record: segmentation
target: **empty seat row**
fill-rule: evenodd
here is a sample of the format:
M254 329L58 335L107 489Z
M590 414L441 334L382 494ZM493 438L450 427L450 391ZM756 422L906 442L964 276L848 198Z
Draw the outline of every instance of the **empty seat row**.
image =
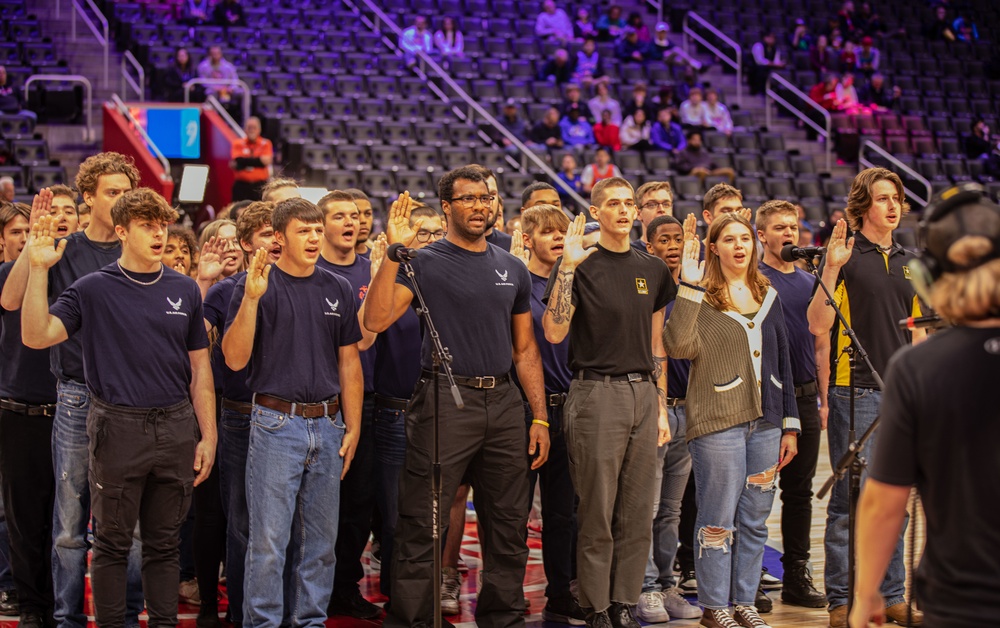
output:
M435 146L480 146L484 144L481 133L477 127L459 122L452 124L411 123L407 122L387 121L376 122L364 120L305 120L286 118L278 121L278 133L274 135L286 143L299 144L320 143L318 144L368 146L380 144L390 144L397 147L416 145Z
M8 165L0 167L0 177L10 177L14 180L15 192L19 194L36 193L43 188L59 184L65 184L69 181L65 170L62 166L42 165L36 165L25 167Z

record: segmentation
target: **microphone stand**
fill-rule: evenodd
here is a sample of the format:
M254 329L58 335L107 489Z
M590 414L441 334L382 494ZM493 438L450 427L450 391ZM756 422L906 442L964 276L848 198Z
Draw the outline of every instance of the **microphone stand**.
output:
M439 443L439 374L442 369L449 384L456 407L462 409L464 405L450 366L452 358L448 349L443 346L421 291L410 261L402 260L401 264L410 281L419 306L415 312L421 317L433 344L432 357L433 410L432 431L432 478L431 489L433 556L433 628L442 628L441 597L442 550L440 528L441 470Z
M813 259L806 259L809 270L827 297L826 303L832 307L842 327L842 333L848 337L850 342L844 350L849 360L849 416L848 449L839 461L831 476L817 493L817 499L823 499L834 484L848 474L849 528L848 579L848 616L853 607L856 582L855 555L856 540L855 525L862 473L867 463L862 455L863 447L873 434L879 423L877 416L860 440L857 440L855 422L855 380L858 357L864 362L880 390L884 390L884 383L854 331L835 302L833 295L823 281Z

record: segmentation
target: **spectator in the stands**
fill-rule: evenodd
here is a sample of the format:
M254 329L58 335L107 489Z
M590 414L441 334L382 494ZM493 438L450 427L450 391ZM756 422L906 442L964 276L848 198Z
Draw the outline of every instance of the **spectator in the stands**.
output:
M960 16L953 21L953 31L958 41L969 43L975 42L979 39L978 30L971 18Z
M238 0L222 0L215 8L213 12L213 20L216 25L227 27L241 27L246 26L246 21L243 7Z
M184 0L182 11L182 23L194 26L199 26L208 23L212 19L211 0Z
M601 112L601 117L599 122L593 126L593 132L596 143L601 146L609 149L613 151L618 151L621 149L620 132L620 126L614 123L610 110L605 110Z
M706 125L705 121L706 117L705 105L701 88L695 88L690 91L688 99L682 102L678 112L678 117L681 124L686 130L695 129L702 130Z
M676 156L687 145L681 125L673 120L673 112L670 108L660 109L657 115L657 120L652 126L650 137L650 142L654 148L666 151Z
M869 84L863 87L860 94L860 99L862 104L873 109L890 110L895 109L897 103L898 97L894 92L899 90L899 87L890 88L886 85L884 76L880 73L876 73L871 76Z
M657 109L654 103L648 97L646 85L642 83L638 83L633 86L632 93L632 97L623 103L622 112L624 116L631 116L636 110L641 109L645 112L647 119L651 119L655 116Z
M532 128L529 137L531 143L529 144L533 149L540 150L554 149L561 148L564 144L564 140L560 123L560 113L558 108L554 107L550 107L546 112L542 120L538 121Z
M668 64L679 65L689 65L700 71L702 66L701 62L691 57L669 39L670 28L668 22L660 22L656 24L653 37L646 47L645 55L648 60L662 60Z
M857 27L855 21L855 9L853 0L846 0L837 14L840 29L844 36L848 38L853 37Z
M727 176L732 184L735 177L735 171L729 167L720 167L714 155L703 148L701 131L693 130L687 133L687 144L685 148L679 151L672 165L680 174L695 176L702 180L709 176Z
M727 106L719 101L718 92L713 88L707 88L705 91L705 102L704 106L705 114L705 125L725 134L729 137L732 133L734 124L731 115Z
M996 137L994 140L994 145L992 150L985 160L985 174L994 178L995 179L1000 179L1000 137Z
M988 125L981 118L977 118L972 128L972 134L965 140L966 154L969 159L979 159L986 158L991 150L992 146L995 142L991 141L991 131Z
M857 91L854 84L854 74L849 73L844 73L835 89L836 96L839 110L848 113L856 113L860 102Z
M584 194L582 186L582 181L575 155L568 153L563 156L558 174L559 177L578 194ZM569 201L571 197L560 188L559 194L565 204L570 204Z
M20 114L25 115L33 119L37 119L37 115L32 111L24 109L20 87L11 83L5 66L0 65L0 113L9 114Z
M649 28L644 22L639 12L630 12L625 23L635 29L639 41L646 46L651 40L651 36Z
M852 41L846 40L840 53L840 65L842 69L846 71L855 67L857 63L857 58L856 47Z
M628 63L643 63L645 60L646 45L639 41L637 32L632 26L625 26L623 33L623 37L615 44L616 56L620 61Z
M589 108L582 99L580 86L574 83L570 83L564 86L564 100L561 108L561 112L564 117L568 116L569 112L574 109L578 111L580 117L592 125L597 118L591 115Z
M866 36L861 39L861 45L860 49L856 50L856 68L867 77L871 77L874 73L878 71L880 63L880 52L878 48L873 45L873 40L871 36Z
M604 148L599 148L594 153L593 162L585 167L581 175L582 188L585 194L590 194L595 184L601 180L616 177L623 177L619 168L611 162L611 157L609 151Z
M440 56L446 60L453 58L459 58L464 56L464 40L462 32L457 28L456 21L452 16L445 16L442 20L440 29L436 31L433 37L433 44L436 51Z
M664 107L679 107L682 101L677 98L675 93L676 85L671 83L665 83L658 86L657 94L652 99L654 107L652 117L655 117L655 112Z
M773 70L784 68L786 64L783 56L777 46L775 35L773 31L767 31L760 41L756 42L751 49L752 61L749 78L750 90L752 95L763 93L766 81Z
M571 81L575 68L575 64L570 61L569 53L564 49L557 49L543 67L539 74L539 80L546 80L560 85Z
M616 41L622 36L626 23L622 16L622 10L620 6L616 5L611 5L607 12L598 19L596 27L598 31L598 38L602 41Z
M927 23L924 29L924 34L927 39L939 41L955 41L957 38L952 25L947 16L947 9L943 4L939 4L934 7L934 12L933 19Z
M545 0L542 5L542 10L536 18L535 31L536 36L545 40L567 43L573 39L574 33L573 24L564 10L556 6L554 0Z
M15 183L12 177L8 176L0 177L0 201L10 202L14 202L16 192L15 187Z
M604 71L602 59L596 47L596 41L593 37L589 37L584 40L581 50L576 52L576 63L573 78L575 82L585 86L599 85L608 81Z
M795 22L795 27L789 39L789 45L791 50L796 51L809 51L812 46L812 38L804 19L798 17Z
M696 88L702 88L702 85L694 68L689 66L684 69L682 77L680 81L673 86L673 102L681 103L690 98L691 91ZM661 99L660 109L672 101Z
M610 91L608 85L603 83L599 83L596 88L596 95L587 102L593 119L602 119L602 113L606 111L610 112L612 124L620 126L622 122L622 111L621 104L610 95Z
M861 4L855 20L858 32L865 36L877 37L881 38L886 36L888 30L880 15L874 12L872 8L871 3L866 1ZM905 30L901 29L901 33L905 34Z
M221 46L210 46L208 56L198 65L198 77L203 78L233 81L229 84L209 85L205 86L206 95L213 95L224 104L233 102L233 96L242 92L235 81L239 78L235 66L224 58Z
M162 74L159 82L162 92L160 97L169 102L184 102L184 84L196 77L196 69L186 48L180 47L175 52L174 61Z
M415 65L420 51L430 55L433 51L433 45L432 36L428 28L427 19L423 16L416 16L413 25L405 29L402 34L400 42L406 64L410 66Z
M523 120L519 114L519 105L517 101L513 99L508 99L505 104L500 122L505 126L510 133L523 143L529 142L529 129L527 123ZM507 137L500 135L496 139L504 148L507 152L514 153L518 152L517 148Z
M237 140L232 144L230 166L235 172L232 194L232 201L253 200L261 200L261 193L270 175L270 167L273 162L273 146L270 140L261 136L261 123L257 117L250 117L244 127L246 138Z
M830 49L828 39L826 35L819 35L814 46L810 49L810 65L816 75L816 80L819 81L824 76L839 66L839 60L834 59L834 54Z
M594 144L595 140L591 124L587 121L579 104L574 104L569 107L559 124L565 145L571 147L588 147Z
M573 25L574 37L578 40L585 40L589 38L597 38L598 36L596 25L591 18L590 11L586 8L582 7L577 10L577 18Z
M835 74L831 73L826 75L823 81L813 86L809 93L810 98L828 111L839 111L840 107L837 94L837 87L839 83L839 77Z
M651 147L649 142L650 138L652 125L647 116L644 109L640 108L635 110L632 114L625 117L621 126L619 134L622 148L642 151L647 150Z

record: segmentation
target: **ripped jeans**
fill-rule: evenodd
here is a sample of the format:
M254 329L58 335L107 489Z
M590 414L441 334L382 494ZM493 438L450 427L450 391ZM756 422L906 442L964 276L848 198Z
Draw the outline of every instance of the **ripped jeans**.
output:
M760 578L764 547L768 535L766 520L771 510L776 486L781 430L762 418L732 428L698 437L689 442L695 479L698 508L694 542L699 604L708 609L725 609L730 605L753 605Z

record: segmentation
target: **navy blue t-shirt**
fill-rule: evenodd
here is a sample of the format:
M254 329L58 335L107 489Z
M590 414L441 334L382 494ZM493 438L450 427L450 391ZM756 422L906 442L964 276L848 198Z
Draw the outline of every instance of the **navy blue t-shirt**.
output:
M23 344L21 334L21 310L7 311L0 308L0 319L2 326L0 333L0 397L12 399L24 403L41 405L55 403L56 399L56 381L50 370L50 349L39 350L31 349ZM14 262L0 264L0 291L5 284Z
M50 313L60 319L70 337L76 335L82 340L85 383L92 394L107 403L141 408L170 406L189 398L192 372L189 352L208 347L201 294L195 280L164 266L161 277L154 285L139 285L126 277L115 262L78 280L63 293L50 308ZM155 280L160 273L128 273L135 281L148 282Z
M375 347L376 354L374 370L374 392L380 395L401 399L410 399L420 375L421 333L421 324L418 316L412 308L408 308L398 320L386 330L377 336Z
M371 278L371 264L370 260L360 255L356 255L354 263L348 266L337 265L320 256L317 262L317 267L323 268L347 280L356 295L356 308L360 308L366 296ZM364 378L364 389L366 393L374 391L374 369L376 357L376 350L375 345L359 354L362 365Z
M496 228L495 227L489 235L485 236L486 241L491 244L500 248L505 252L509 252L511 247L512 241L513 240L512 236L505 233Z
M296 277L286 273L273 263L266 291L258 303L256 330L249 366L247 384L252 391L299 403L317 403L333 398L341 392L338 366L339 348L362 340L352 288L345 279L318 267L307 277ZM239 279L233 294L226 325L227 330L235 318L244 297L246 275Z
M492 245L482 252L471 252L443 239L424 247L411 264L443 344L449 351L453 359L451 366L455 375L469 377L506 375L512 368L511 315L530 312L531 280L525 264L508 252ZM429 335L424 334L421 367L430 370L432 362L432 343ZM413 291L410 279L401 266L395 281ZM412 307L419 306L414 296Z
M668 397L675 398L685 398L687 389L691 366L690 360L670 358L668 357ZM668 321L675 304L676 304L676 299L667 304L665 309L664 324Z
M568 365L569 361L569 340L568 336L556 345L548 341L545 337L542 320L546 307L543 300L549 277L531 274L532 287L531 294L531 307L535 337L541 354L544 374L545 388L547 394L555 394L568 392L572 377L572 373Z
M221 391L223 398L246 403L252 402L252 393L246 383L248 375L248 367L235 371L227 367L221 348L221 340L227 328L227 318L233 293L238 281L247 273L243 271L220 281L211 287L206 295L204 307L206 320L215 328L218 334L218 339L213 346L212 363L216 389Z
M817 367L815 353L815 336L810 332L806 312L815 287L816 278L796 266L793 272L786 274L762 262L758 266L778 293L786 326L794 383L798 386L817 379Z
M116 261L121 255L121 241L102 243L93 242L82 232L76 232L66 237L67 247L60 261L49 270L49 302L52 303L79 278L102 269ZM82 338L72 337L70 339L51 348L50 353L51 369L57 379L65 381L71 380L80 383L85 382L82 343Z

